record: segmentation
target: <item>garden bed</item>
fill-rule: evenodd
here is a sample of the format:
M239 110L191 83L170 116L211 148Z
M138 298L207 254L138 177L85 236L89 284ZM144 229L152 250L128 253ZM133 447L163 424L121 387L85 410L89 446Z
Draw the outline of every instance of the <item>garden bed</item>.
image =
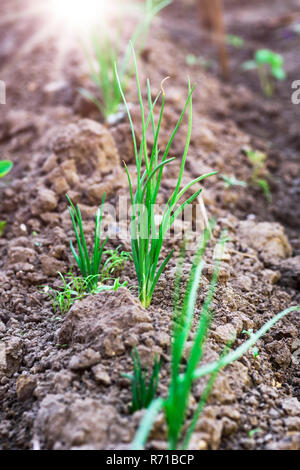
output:
M122 160L134 174L134 154L130 126L126 118L109 126L103 123L96 108L81 97L76 89L89 85L88 69L84 55L76 45L66 54L62 54L54 37L47 37L25 50L40 22L17 17L6 23L0 23L0 79L7 83L7 106L1 105L0 140L1 156L14 162L13 170L1 183L1 218L8 222L0 242L0 449L129 449L144 411L129 412L131 397L130 382L121 375L132 372L131 350L137 345L143 364L150 365L156 354L164 359L158 392L165 395L169 381L170 343L176 256L170 261L157 286L150 307L144 310L138 299L138 287L133 262L128 262L120 277L131 289L123 287L114 292L102 292L77 301L65 315L55 311L44 286L59 286L57 271L65 273L75 264L68 244L73 235L65 193L80 204L89 242L93 236L93 216L105 192L107 201L116 208L120 197L129 198L128 183ZM165 84L166 110L162 125L160 146L164 147L183 107L188 93L186 75L198 83L193 96L193 131L184 177L185 183L204 173L219 171L217 175L203 181L203 198L208 215L217 219L215 238L226 228L230 239L213 303L214 317L202 363L214 361L234 332L236 348L246 341L249 329L256 331L268 320L287 307L300 304L300 206L299 107L291 103L291 81L300 79L298 63L300 36L285 40L286 17L295 13L295 2L225 2L227 31L243 36L248 46L242 49L230 48L231 81L224 81L216 64L208 71L199 65L187 66L186 55L191 54L214 58L215 52L206 39L202 40L193 2L174 1L154 23L139 65L142 82L149 76L154 92L159 91L162 78L172 76ZM300 317L299 312L292 312L272 328L258 343L258 358L250 352L220 372L190 444L190 449L300 449ZM257 47L268 47L284 55L288 79L279 84L271 101L262 97L255 74L241 73L240 64L250 58ZM245 149L258 150L267 154L266 169L272 195L270 204L261 189L250 185L227 187L220 174L233 176L240 181L250 181L253 170ZM210 282L214 244L211 240L206 256L207 265L200 286L194 315L199 315ZM159 414L146 446L153 449L166 449L166 427L163 414ZM169 168L162 183L161 202L166 203L178 173L179 162ZM131 81L128 96L139 142L141 135L135 85ZM172 156L181 157L188 125L185 120L172 148ZM204 387L202 379L194 383L190 406L194 410ZM106 247L130 250L130 242L117 235ZM9 14L20 3L15 0L0 6L0 15ZM184 265L183 281L187 279L194 253L188 250ZM180 241L170 240L164 249L174 248L178 256ZM103 223L109 227L112 219L105 213Z

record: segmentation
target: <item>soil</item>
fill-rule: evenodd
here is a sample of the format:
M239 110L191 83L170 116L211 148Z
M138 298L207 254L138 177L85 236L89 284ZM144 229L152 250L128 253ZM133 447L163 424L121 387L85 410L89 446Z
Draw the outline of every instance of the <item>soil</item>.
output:
M143 412L129 413L130 385L122 375L132 371L131 349L137 346L144 364L150 364L155 354L164 358L159 391L163 396L167 389L170 358L170 335L176 255L170 262L162 277L148 310L143 309L137 298L137 281L132 263L128 263L120 278L132 287L98 294L76 302L65 316L56 313L42 286L58 286L58 271L66 273L74 263L69 247L72 231L65 198L66 191L81 206L89 241L93 231L93 215L105 192L110 203L117 208L119 196L128 197L128 185L122 164L123 159L134 173L133 150L129 125L126 119L106 127L97 111L78 94L77 87L91 88L86 59L76 43L61 51L59 34L40 35L42 27L38 14L25 14L32 2L13 1L0 4L0 77L7 85L7 105L1 105L0 139L1 157L14 161L14 169L1 183L1 219L8 223L0 242L0 449L124 449L130 446ZM228 82L223 79L216 62L216 52L199 26L194 1L174 1L154 24L140 62L141 78L150 77L154 93L166 75L172 78L165 84L167 103L160 144L162 148L184 104L187 93L187 74L198 83L193 98L193 132L185 175L185 181L212 170L250 182L252 169L244 147L267 152L266 174L272 191L272 202L268 203L262 191L254 186L227 188L219 175L205 180L203 198L208 214L217 218L215 239L226 227L230 237L217 291L213 302L214 318L203 362L216 359L231 334L236 333L235 348L248 339L243 330L257 329L284 308L300 304L300 172L299 107L291 102L291 83L300 78L298 61L300 36L288 33L290 24L296 21L299 1L225 1L227 31L245 38L245 48L230 48L231 77ZM221 372L194 434L190 449L300 449L300 314L295 312L286 317L258 342L259 356L256 360L251 352ZM263 98L255 73L242 73L240 63L252 58L254 50L264 47L274 49L284 55L288 79L278 84L272 100ZM166 431L163 416L158 416L147 445L151 449L166 449ZM200 286L195 315L199 315L209 284L213 252L212 242L207 253L207 266ZM161 202L166 202L178 170L176 163L166 174L162 186ZM141 138L135 89L132 81L128 92L137 134ZM212 60L214 65L208 70L199 65L187 66L186 56L191 53ZM182 153L187 125L185 121L171 154L179 158ZM205 385L201 380L194 385L191 408L195 408ZM118 240L118 235L107 246L131 249L128 241ZM187 279L193 254L191 249L186 260L183 280ZM172 245L178 254L180 240L166 243L166 251ZM104 223L109 226L112 219L105 213Z

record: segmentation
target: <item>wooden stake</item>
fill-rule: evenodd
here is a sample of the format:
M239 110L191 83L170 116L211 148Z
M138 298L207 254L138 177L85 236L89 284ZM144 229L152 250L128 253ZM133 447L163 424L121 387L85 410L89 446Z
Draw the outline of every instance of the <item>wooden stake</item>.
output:
M219 54L219 59L223 74L225 78L229 78L229 72L228 57L226 45L226 36L224 23L223 16L223 4L222 0L198 0L198 4L200 17L200 21L205 28L210 31L213 42L215 42L218 48Z

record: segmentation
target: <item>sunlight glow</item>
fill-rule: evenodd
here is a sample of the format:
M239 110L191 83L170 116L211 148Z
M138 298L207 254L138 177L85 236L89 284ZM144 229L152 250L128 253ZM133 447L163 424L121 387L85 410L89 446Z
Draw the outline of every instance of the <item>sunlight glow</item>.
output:
M56 20L61 21L65 27L75 32L79 32L85 30L94 26L98 23L102 21L107 12L108 4L108 0L48 0L50 3L49 8L56 18Z

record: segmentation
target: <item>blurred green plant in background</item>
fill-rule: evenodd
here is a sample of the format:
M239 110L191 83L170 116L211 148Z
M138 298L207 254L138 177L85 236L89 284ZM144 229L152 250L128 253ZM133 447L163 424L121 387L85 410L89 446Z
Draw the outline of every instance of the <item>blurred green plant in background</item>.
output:
M118 82L113 64L118 63L118 68L119 78L123 91L126 91L129 81L133 75L134 71L131 61L131 53L130 42L135 46L137 56L140 55L144 47L152 21L157 16L160 11L172 2L172 0L146 0L143 5L143 10L141 14L141 18L134 31L128 44L124 50L124 39L119 31L116 37L112 37L112 32L104 25L102 25L100 34L93 32L91 38L91 52L87 46L85 50L89 65L91 79L98 89L97 95L85 89L81 88L79 90L82 95L95 104L106 121L110 122L114 122L115 116L120 110L122 99ZM124 17L121 21L125 21Z
M255 52L254 56L254 60L247 61L242 64L242 69L246 71L256 69L259 77L261 88L265 96L269 97L273 96L274 90L274 79L280 81L284 81L286 78L286 73L284 67L284 59L282 55L274 52L268 49L260 49Z

